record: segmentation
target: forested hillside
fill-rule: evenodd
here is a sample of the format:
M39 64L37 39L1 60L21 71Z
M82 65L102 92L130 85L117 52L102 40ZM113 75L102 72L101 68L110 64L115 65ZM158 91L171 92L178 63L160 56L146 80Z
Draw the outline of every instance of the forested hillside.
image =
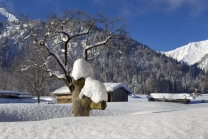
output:
M88 61L93 64L96 79L97 79L103 82L121 82L127 85L136 94L146 94L154 92L168 92L173 93L192 92L195 87L202 93L206 93L207 87L206 74L195 66L188 66L153 50L147 46L128 38L122 38L110 43L112 47L102 47L94 49L91 52L94 58ZM53 76L49 76L49 74L41 69L23 70L24 60L31 59L38 61L38 57L34 56L34 50L31 54L30 49L24 49L28 47L19 42L13 40L12 36L17 36L17 34L13 33L8 36L4 36L1 34L0 61L1 62L0 75L1 80L0 85L0 90L7 90L26 91L34 93L38 91L43 95L49 95L50 92L64 85L60 80L56 80ZM69 53L73 53L73 57L71 63L82 56L82 50L78 49L74 49ZM98 39L103 37L98 35L103 29L94 28L94 35L92 35L93 39ZM79 43L80 40L75 40L71 43ZM2 27L2 32L9 28ZM51 66L58 68L56 64Z
M175 93L188 92L192 92L194 88L198 88L202 92L206 91L205 82L205 75L203 71L199 69L195 66L189 66L185 64L179 62L171 58L167 57L163 54L158 53L147 46L130 39L125 41L120 40L120 42L115 42L114 45L118 47L122 52L122 56L118 51L112 49L108 50L105 50L104 55L93 61L94 63L97 78L104 82L123 82L135 92L133 93L143 94L147 94L153 92L168 92Z

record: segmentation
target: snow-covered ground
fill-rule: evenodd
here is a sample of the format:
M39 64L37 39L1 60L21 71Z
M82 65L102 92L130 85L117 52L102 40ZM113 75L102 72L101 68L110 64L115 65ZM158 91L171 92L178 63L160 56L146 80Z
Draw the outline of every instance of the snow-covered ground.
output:
M99 110L93 110L91 113L91 117L71 117L71 104L50 104L46 103L51 99L46 97L41 99L41 104L37 104L35 99L29 101L17 99L11 100L0 98L0 139L48 139L99 139L105 138L116 139L168 139L166 138L175 139L195 139L208 139L208 133L207 131L208 127L208 95L203 95L198 97L189 104L185 104L166 102L148 102L146 98L143 96L136 98L129 97L129 102L113 102L107 103L107 107L105 111ZM206 103L201 103L203 99Z

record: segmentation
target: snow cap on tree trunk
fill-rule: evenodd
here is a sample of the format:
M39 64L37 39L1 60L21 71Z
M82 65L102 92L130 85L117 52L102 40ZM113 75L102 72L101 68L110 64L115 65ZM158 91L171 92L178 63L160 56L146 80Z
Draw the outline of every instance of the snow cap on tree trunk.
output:
M72 72L71 73L71 77L73 77L75 81L76 80L77 80L81 78L85 78L90 77L94 78L94 72L92 67L90 63L83 59L77 59L74 63Z
M93 102L98 103L104 100L107 101L107 91L105 85L101 82L90 77L86 78L84 87L82 89L80 93L79 98L82 99L83 95L84 95L92 99Z

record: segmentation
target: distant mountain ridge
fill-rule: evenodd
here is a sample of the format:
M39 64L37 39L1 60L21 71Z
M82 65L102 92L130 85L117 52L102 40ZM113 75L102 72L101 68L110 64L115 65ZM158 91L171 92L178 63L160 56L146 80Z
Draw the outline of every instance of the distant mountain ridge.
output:
M208 65L208 40L203 40L205 41L193 42L192 42L188 44L171 51L167 52L163 52L166 56L171 57L179 61L182 61L190 65L198 64L198 67L202 69L205 69Z
M147 46L130 38L126 39L121 37L120 39L112 42L113 46L123 53L120 55L116 49L112 51L112 48L102 47L98 49L98 54L95 59L90 60L95 72L95 78L102 82L119 82L123 83L127 86L136 94L142 93L147 94L154 92L166 93L168 92L175 93L188 92L192 92L193 88L201 89L199 85L191 84L193 81L197 83L202 80L203 74L202 70L197 68L196 66L189 66L185 64L182 64L176 60L160 53L158 53ZM7 22L3 23L0 32L0 66L4 69L10 69L15 62L18 62L18 60L15 61L14 58L18 58L20 50L24 48L22 43L18 41L22 36L25 32L24 31L18 32L16 31L22 26L26 26L21 20L17 22ZM102 35L102 29L94 28L92 37L96 38L98 35ZM75 58L82 57L82 49L76 49L73 53L75 54ZM33 20L28 23L35 28L39 25L38 23L44 21L37 20ZM6 16L4 8L0 10L0 15L2 12ZM79 39L69 42L74 45ZM10 21L16 21L16 16ZM12 14L8 16L8 17L12 17ZM11 72L15 72L15 70L11 70ZM202 93L205 89L203 88Z
M3 66L7 67L11 66L13 60L16 55L18 55L19 49L17 42L16 43L14 39L15 35L15 31L14 28L17 29L20 25L20 24L19 20L4 7L5 6L0 5L0 41L1 39L0 46L0 65Z
M1 5L0 6L0 14L1 14L6 17L9 22L14 22L19 20L14 16L14 15L9 12L8 11L6 8Z

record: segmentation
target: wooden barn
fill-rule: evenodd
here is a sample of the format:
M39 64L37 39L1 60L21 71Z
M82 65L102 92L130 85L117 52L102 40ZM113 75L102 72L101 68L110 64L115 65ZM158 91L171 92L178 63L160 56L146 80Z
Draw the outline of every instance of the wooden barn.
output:
M108 102L117 102L128 101L128 95L132 93L132 91L125 85L121 83L104 83L105 86L107 90L108 96Z
M108 102L117 102L128 101L128 95L132 93L132 92L128 87L121 83L104 83L105 86L108 94ZM54 103L71 103L72 101L72 95L70 91L67 86L64 86L60 88L51 93L51 95L53 99Z
M52 98L53 98L54 103L71 103L72 101L72 96L70 91L67 86L64 86L60 88L51 93Z

